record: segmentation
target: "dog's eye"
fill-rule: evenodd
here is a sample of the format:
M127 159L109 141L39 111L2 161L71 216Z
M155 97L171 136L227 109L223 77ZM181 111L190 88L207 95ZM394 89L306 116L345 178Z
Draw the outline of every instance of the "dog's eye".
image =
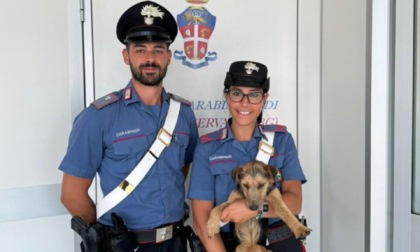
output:
M247 184L243 184L243 187L247 189L249 189L249 185Z
M264 183L262 183L258 184L258 188L257 186L258 189L262 189L264 185Z

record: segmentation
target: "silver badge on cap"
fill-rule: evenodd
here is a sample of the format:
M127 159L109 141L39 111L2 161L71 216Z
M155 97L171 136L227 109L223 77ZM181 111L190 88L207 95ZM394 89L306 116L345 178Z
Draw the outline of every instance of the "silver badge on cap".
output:
M154 7L153 5L146 5L142 8L141 13L141 15L144 16L145 24L150 25L152 25L155 17L159 17L163 19L163 17L165 13L160 11L158 7Z
M244 67L247 74L252 74L252 70L253 72L254 70L258 72L259 71L259 67L257 67L257 65L255 63L249 62L247 63L246 63Z

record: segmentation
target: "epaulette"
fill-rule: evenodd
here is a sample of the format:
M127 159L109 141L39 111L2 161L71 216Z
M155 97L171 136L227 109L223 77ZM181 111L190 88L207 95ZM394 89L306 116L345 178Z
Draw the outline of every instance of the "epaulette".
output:
M199 140L200 143L205 143L217 140L221 140L226 138L227 136L227 128L222 128L222 129L206 134L200 137Z
M119 96L115 93L113 92L98 99L91 103L97 110L101 109L119 100Z
M191 102L190 101L179 96L171 93L168 93L168 96L173 99L188 106L191 106Z
M283 133L287 132L287 127L282 125L261 125L263 132L285 132Z

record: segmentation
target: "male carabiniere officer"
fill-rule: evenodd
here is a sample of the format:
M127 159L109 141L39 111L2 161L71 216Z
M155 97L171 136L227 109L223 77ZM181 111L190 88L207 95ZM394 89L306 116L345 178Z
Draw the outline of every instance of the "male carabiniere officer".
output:
M162 83L172 56L169 46L175 39L177 34L176 21L169 11L155 2L145 1L133 6L123 13L117 24L117 37L125 46L122 53L124 61L131 68L132 78L124 89L109 94L97 100L79 114L74 122L69 141L67 152L59 168L64 172L61 201L73 216L80 216L86 223L93 223L97 221L103 225L112 226L111 213L115 213L123 219L128 228L140 244L140 251L187 251L185 239L181 234L184 211L184 174L192 158L198 135L195 118L189 102L177 96L166 92ZM88 194L88 190L96 173L99 174L101 188L105 196L96 206Z

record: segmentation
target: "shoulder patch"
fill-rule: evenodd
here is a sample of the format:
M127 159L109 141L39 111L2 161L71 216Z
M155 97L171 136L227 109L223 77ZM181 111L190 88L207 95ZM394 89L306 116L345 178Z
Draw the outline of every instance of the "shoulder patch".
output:
M98 108L98 110L103 108L110 104L111 104L119 100L119 96L114 93L110 93L110 94L104 96L98 99L91 103L97 110Z
M225 138L226 138L227 134L227 128L223 128L223 129L218 130L204 135L199 138L199 142L201 143L205 143L217 140L221 140Z
M168 95L170 98L175 100L188 106L191 106L191 102L190 101L179 96L171 93L168 93Z
M261 125L262 128L264 132L285 132L283 133L287 132L287 127L282 125Z
M283 177L280 169L278 169L278 171L275 177L275 181L278 182L282 182L283 181Z

